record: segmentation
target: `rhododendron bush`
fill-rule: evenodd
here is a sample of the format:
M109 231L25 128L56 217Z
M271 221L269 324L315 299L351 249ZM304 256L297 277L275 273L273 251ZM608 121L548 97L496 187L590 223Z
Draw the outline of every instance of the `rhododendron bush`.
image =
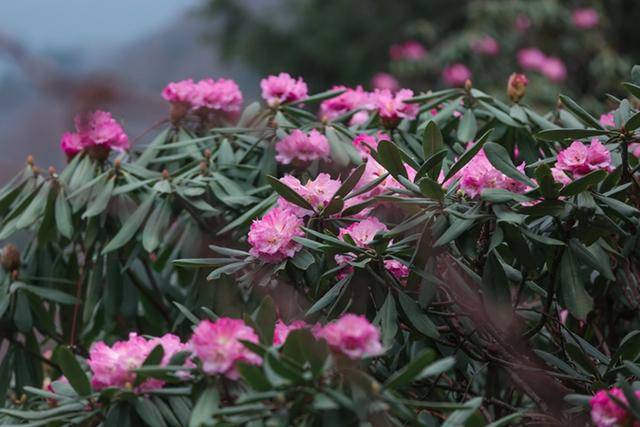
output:
M0 238L3 242L0 284L0 424L143 426L260 425L563 425L630 426L640 424L640 316L640 270L638 262L640 119L635 96L640 96L640 68L633 69L626 100L610 97L616 108L590 112L562 94L554 111L540 112L527 105L527 76L515 74L505 82L506 94L495 97L476 89L460 67L449 71L463 86L429 93L389 87L371 92L339 85L313 95L302 77L280 72L260 81L263 101L247 104L236 82L223 78L172 82L161 92L168 105L168 118L139 139L128 135L125 119L100 110L79 115L59 143L69 162L63 170L43 169L31 155L23 171L0 191Z

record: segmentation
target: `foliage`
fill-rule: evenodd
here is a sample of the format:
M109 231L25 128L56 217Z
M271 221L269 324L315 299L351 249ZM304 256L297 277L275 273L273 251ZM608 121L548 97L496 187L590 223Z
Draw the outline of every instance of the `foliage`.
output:
M312 112L320 101L339 95L334 91L267 108L251 103L238 120L210 122L191 117L167 125L146 145L103 161L83 152L75 156L63 171L46 174L30 158L24 170L0 192L0 239L27 235L21 255L14 246L4 249L0 293L1 339L9 344L0 364L0 423L36 425L358 425L505 425L515 423L579 425L588 422L588 396L616 384L627 391L626 411L639 420L633 380L640 377L638 234L638 160L632 153L640 114L628 99L616 100L615 126L604 126L569 98L545 115L522 103L506 104L470 86L420 94L408 101L419 105L419 117L381 126L374 113L366 124L348 127L351 112L332 121L318 121ZM202 361L186 364L187 352L177 352L164 364L162 347L156 347L134 371L135 383L96 390L86 361L91 343L124 339L130 330L155 337L170 331L188 340L194 323L223 316L241 318L259 334L259 342L242 341L248 350L262 357L261 365L238 363L239 380L204 373ZM347 312L361 313L380 329L384 353L364 360L347 358L310 329L291 330L282 346L272 343L276 319L325 323ZM277 204L287 203L312 212L304 215L304 236L294 238L301 248L293 257L269 264L249 254L246 237L251 223ZM555 182L550 167L572 140L587 140L597 136L611 154L612 172L597 170L563 184ZM318 129L330 142L332 160L285 167L275 162L275 144L295 129ZM481 154L503 176L523 185L523 192L488 187L475 198L461 190L460 173ZM275 178L290 173L302 180L314 178L326 171L342 182L326 204L312 205L296 189ZM377 217L386 227L360 246L354 234L340 233L349 225L363 223ZM385 134L366 162L352 143L357 133ZM374 160L388 172L364 186L357 185ZM392 259L409 268L409 277L397 278L384 264ZM140 392L137 386L151 377L163 381L164 387ZM637 68L625 86L633 96L640 95ZM66 376L43 389L44 381Z

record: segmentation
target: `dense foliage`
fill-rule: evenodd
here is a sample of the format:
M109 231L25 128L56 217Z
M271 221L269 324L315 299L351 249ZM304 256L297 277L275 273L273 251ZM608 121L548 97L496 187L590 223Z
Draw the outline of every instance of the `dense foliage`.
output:
M0 240L14 239L3 248L0 282L0 406L0 424L137 426L264 425L587 425L629 425L640 418L640 366L638 225L640 216L636 130L640 128L640 114L629 99L610 98L617 108L599 120L568 97L561 96L555 110L541 114L526 104L526 77L513 74L508 83L508 105L466 83L464 87L424 93L340 89L309 96L305 82L284 73L261 82L266 106L254 102L242 110L242 95L233 81L222 79L171 83L162 94L171 104L171 116L148 144L130 140L109 113L97 112L76 118L76 132L64 134L61 145L70 162L62 172L42 170L30 157L24 170L0 191ZM632 96L640 96L640 68L624 86Z

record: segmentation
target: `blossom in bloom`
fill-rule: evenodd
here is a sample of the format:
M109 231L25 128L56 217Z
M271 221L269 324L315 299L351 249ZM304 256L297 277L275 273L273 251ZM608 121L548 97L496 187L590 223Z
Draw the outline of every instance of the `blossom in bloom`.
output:
M389 90L382 90L376 89L372 96L373 105L378 111L379 115L383 122L387 125L393 126L402 119L407 119L412 120L417 116L419 108L418 104L412 103L405 103L404 101L413 97L413 91L409 89L400 89L395 95Z
M528 83L528 79L525 74L517 73L512 73L508 80L507 89L507 93L510 99L514 102L518 102L524 96Z
M614 116L613 112L609 112L601 115L600 114L599 122L602 126L607 127L616 127L615 123Z
M392 60L399 60L418 61L422 59L426 56L427 52L423 45L419 42L415 40L408 40L407 42L392 45L389 50L389 54Z
M177 336L168 333L162 337L149 340L130 332L128 340L115 342L111 347L102 341L96 342L91 348L87 362L93 374L92 379L92 387L98 391L107 387L131 388L136 378L136 373L131 370L141 367L149 353L159 344L163 346L164 354L161 364L166 365L174 354L185 349ZM145 381L137 387L136 391L142 392L153 389L162 387L165 382L152 378Z
M442 73L442 77L446 84L453 86L460 86L464 85L466 81L470 79L472 76L471 72L467 66L461 63L455 63L446 67L445 67Z
M315 129L311 130L308 134L296 128L291 134L277 142L275 148L277 153L274 159L283 164L290 164L296 160L303 162L310 162L314 160L328 159L330 154L330 146L327 138Z
M303 186L298 179L290 175L286 175L279 180L290 187L303 198L315 209L319 210L327 206L341 185L341 181L332 179L330 175L325 173L321 173L313 180L308 180ZM301 217L311 214L312 212L289 202L282 197L278 199L278 206L279 206Z
M558 153L555 167L563 171L571 173L576 178L585 175L592 171L601 169L609 171L613 170L610 153L597 138L594 138L588 147L579 141L575 141L567 148Z
M236 362L244 362L249 364L258 365L262 362L261 358L243 345L240 340L256 343L260 342L258 336L253 329L245 324L243 320L222 317L215 321L203 320L197 325L190 340L188 345L194 356L200 360L204 372L210 375L220 374L236 381L239 377L236 367Z
M629 149L632 154L637 157L640 157L640 143L632 143L630 144L629 145Z
M380 72L374 75L372 79L371 83L374 89L387 90L393 92L397 91L400 87L398 80L392 75L388 73Z
M301 245L292 239L296 236L304 236L301 227L303 224L301 219L296 216L293 212L279 207L275 207L258 220L254 220L250 227L248 235L248 241L251 246L250 253L254 257L258 258L267 263L277 263L287 258L291 258L296 252L300 250Z
M591 419L596 427L603 427L626 426L632 418L625 408L612 399L609 395L613 396L621 402L626 405L628 401L622 389L615 387L609 390L600 390L588 401L591 408ZM635 391L636 397L640 398L640 391ZM634 421L633 426L636 427L639 423Z
M495 56L499 54L500 50L500 46L496 39L488 35L482 37L473 41L471 47L474 52L478 54L490 56Z
M216 80L210 78L201 80L197 83L196 92L192 104L196 107L200 107L223 113L234 114L239 113L243 102L243 96L238 86L235 81L228 79L221 78Z
M572 182L571 178L563 171L562 170L557 168L558 167L552 167L551 170L552 176L555 182L559 183L563 185L566 185Z
M352 224L339 230L338 238L344 240L344 235L349 235L358 247L365 247L372 242L376 234L383 231L388 231L388 227L375 217L371 217Z
M563 61L556 57L547 57L542 64L539 71L550 80L554 82L560 82L566 79L567 73L566 67Z
M369 357L377 356L383 353L383 349L380 338L380 333L379 329L368 321L364 316L352 314L345 314L340 318L324 326L319 332L319 336L325 339L332 349L341 353L352 359L358 359Z
M342 90L346 91L335 97L323 101L320 105L319 113L321 120L330 121L350 112L357 109L371 109L370 96L360 85L353 89L342 86L334 86L331 90ZM352 117L350 125L361 124L367 120L369 115L367 111L359 111L359 113L364 113L364 116Z
M599 14L595 9L591 8L578 8L573 11L571 17L572 22L575 27L581 29L590 29L598 26L599 22Z
M518 51L517 55L517 59L519 64L523 69L528 70L540 70L542 66L546 59L546 55L541 51L538 48L533 47L529 48L525 48Z
M129 148L129 140L123 129L110 113L98 110L84 115L80 115L76 116L75 121L76 129L82 140L83 148L102 147L119 151L123 151Z
M287 337L291 331L301 329L308 329L312 326L301 320L296 320L291 323L287 325L283 321L279 319L275 325L273 341L273 346L279 346L285 343Z
M380 141L385 140L389 140L388 136L381 132L376 135L370 135L363 133L357 135L355 139L352 141L352 145L356 148L357 151L361 153L363 160L367 160L370 154L371 149L376 150Z
M67 132L63 134L61 139L60 146L61 150L70 158L74 156L78 153L84 148L81 134L75 133Z
M262 96L269 106L276 106L283 103L298 101L307 98L308 94L308 90L307 85L300 76L297 80L287 73L282 72L278 75L271 75L261 80L260 84L262 91Z
M404 284L410 273L410 269L404 264L397 260L393 259L384 260L384 266L386 270L390 273L400 282Z
M176 82L170 82L163 90L161 96L166 100L172 103L182 103L191 105L194 99L195 92L197 91L197 86L191 78Z
M480 195L484 189L493 188L504 189L516 193L524 193L527 189L526 185L505 175L494 167L489 161L485 154L484 150L480 150L458 173L453 179L460 178L460 187L469 197L474 198ZM524 161L517 168L520 172L524 173Z

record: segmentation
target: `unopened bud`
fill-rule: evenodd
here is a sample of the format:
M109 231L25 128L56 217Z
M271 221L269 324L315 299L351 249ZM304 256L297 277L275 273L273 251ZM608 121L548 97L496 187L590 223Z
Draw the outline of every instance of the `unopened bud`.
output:
M278 128L279 126L276 120L274 119L269 122L269 126L273 128Z
M207 171L208 169L208 165L206 161L204 160L202 160L199 165L200 172L204 175Z
M207 148L207 149L204 150L203 154L206 159L209 159L210 158L212 154L211 150Z
M528 83L528 79L525 74L517 73L512 73L508 80L507 89L507 93L512 102L516 103L524 97Z
M21 256L19 251L17 247L13 244L9 243L10 244L5 245L0 254L1 264L5 271L9 272L13 272L19 270L21 263Z
M114 169L117 171L119 171L121 167L121 161L120 159L116 159L114 162Z
M380 384L376 381L372 381L371 386L372 393L377 395L378 394L380 393L381 389L381 388Z
M162 175L163 179L168 180L170 176L170 175L167 169L165 169L162 171Z
M51 166L50 167L49 165L48 172L52 177L56 174L56 170L55 167Z
M154 252L150 252L149 255L149 260L154 263L157 261L157 254Z
M465 81L464 88L466 91L471 91L472 87L472 81L469 79L468 79Z
M28 155L26 161L27 165L31 166L32 168L34 165L34 160L33 155Z

